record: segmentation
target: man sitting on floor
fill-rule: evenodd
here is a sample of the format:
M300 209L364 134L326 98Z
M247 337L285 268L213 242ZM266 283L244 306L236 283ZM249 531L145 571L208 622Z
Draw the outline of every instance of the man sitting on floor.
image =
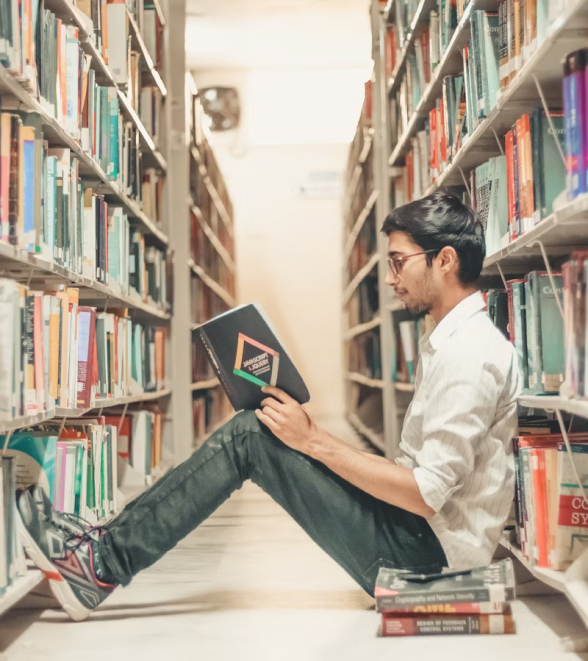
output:
M474 213L454 197L440 192L393 210L381 229L388 237L388 282L409 311L430 313L436 325L421 339L414 397L404 420L399 455L394 461L359 450L317 427L299 404L279 389L267 387L262 410L241 412L206 441L190 458L170 472L103 528L89 528L56 511L39 487L18 494L26 552L45 574L64 609L75 621L84 619L119 585L128 585L137 573L153 564L210 515L249 478L281 505L302 527L371 596L380 566L403 568L426 573L448 567L460 569L489 564L497 545L513 499L514 471L511 440L516 427L517 399L521 383L515 351L486 315L484 300L475 285L481 271L485 251L483 230Z

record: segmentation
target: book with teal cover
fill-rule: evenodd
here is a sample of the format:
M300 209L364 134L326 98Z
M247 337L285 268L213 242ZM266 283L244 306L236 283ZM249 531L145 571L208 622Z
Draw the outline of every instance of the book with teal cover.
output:
M53 502L55 483L55 466L57 442L57 437L38 434L15 433L10 437L6 451L6 456L13 456L16 463L16 480L17 488L24 489L34 484L40 485ZM5 435L0 437L0 444L3 448L6 439Z
M528 371L527 342L526 308L525 299L525 283L521 281L511 281L513 304L514 330L514 344L517 355L518 365L523 378L523 387L525 390L529 388Z
M108 172L110 180L117 181L119 176L119 148L118 150L119 137L118 133L119 125L118 119L119 113L119 101L117 95L112 95L109 101L110 119L110 155L109 170Z

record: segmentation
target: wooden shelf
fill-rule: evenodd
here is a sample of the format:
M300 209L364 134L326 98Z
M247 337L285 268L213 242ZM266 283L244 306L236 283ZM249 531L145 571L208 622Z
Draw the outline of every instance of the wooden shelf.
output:
M428 22L429 12L437 7L437 0L421 0L417 8L408 32L405 43L399 56L397 59L395 68L387 84L388 93L390 97L395 93L402 79L402 73L406 63L408 52L412 47L416 38L420 32L420 27L424 24Z
M88 408L69 408L55 407L54 418L75 418L83 416L92 411L119 406L123 406L143 402L152 401L166 397L170 395L172 390L169 388L151 392L146 392L130 396L118 398L104 399L96 399L93 405Z
M33 253L28 252L5 243L0 242L0 263L5 274L22 281L28 281L30 276L32 280L42 275L47 283L50 278L79 287L81 299L85 301L109 299L116 301L125 306L160 320L169 320L170 314L154 304L145 302L134 292L123 294L119 288L110 287L70 270Z
M378 316L368 322L361 324L355 326L347 331L344 336L344 340L350 340L355 337L359 335L369 331L380 326L381 324L381 317Z
M394 382L394 388L399 391L403 392L414 393L415 391L415 384L411 383L398 382Z
M363 423L355 413L348 412L347 419L357 432L369 440L377 449L383 453L385 452L385 444L382 435L372 430Z
M190 388L193 392L196 391L211 389L221 385L217 377L210 379L196 382L191 384L191 388Z
M142 71L143 77L142 82L149 82L158 88L163 98L167 95L167 89L159 73L155 68L152 58L148 51L138 25L133 17L127 9L127 15L129 23L129 31L132 38L134 49L141 54L143 66Z
M369 387L383 389L384 385L384 381L380 379L374 379L355 372L348 372L346 375L347 380L349 380Z
M542 568L532 564L524 557L520 548L503 536L500 541L500 544L507 549L539 580L553 588L565 593L566 576L566 572L557 571L546 568Z
M191 212L196 215L203 230L218 254L221 258L231 273L235 273L235 265L231 256L212 229L203 214L200 208L193 204L190 207Z
M345 200L345 206L349 207L354 196L362 173L362 167L370 153L373 142L373 129L369 129L364 134L364 143L361 151L359 155L358 160L348 183L346 183L347 193Z
M548 100L554 98L561 104L563 70L562 61L567 53L586 46L586 30L588 26L588 4L582 0L577 0L562 12L558 19L551 24L549 35L524 64L507 88L500 93L496 105L486 119L482 120L473 133L453 158L451 162L427 191L426 196L442 186L462 184L460 168L465 172L469 171L487 161L491 157L501 153L492 130L503 137L521 115L540 105L540 101L533 77L536 77Z
M50 409L50 410L32 415L11 419L13 420L0 421L0 433L5 433L42 423L52 419L55 417L55 409Z
M39 115L44 125L44 137L53 145L57 145L69 148L80 162L80 176L93 179L99 183L95 188L96 192L107 196L123 206L130 217L135 219L142 227L143 231L154 236L163 245L168 245L168 239L164 232L158 228L155 222L148 218L141 209L138 202L132 200L119 188L117 184L109 179L100 166L88 153L84 152L79 144L45 109L39 102L14 79L4 66L0 65L0 94L3 100L3 110L9 110L15 105L22 109L34 112ZM9 97L13 98L12 104Z
M539 240L544 244L547 254L557 255L568 254L573 248L588 244L588 227L586 219L588 212L588 193L576 198L551 214L532 229L509 244L502 249L486 258L484 264L483 275L498 274L497 266L498 262L505 273L526 273L529 269L529 259L540 257L540 248L532 245Z
M355 243L363 226L370 214L375 204L378 197L378 191L374 190L370 195L364 207L360 213L354 225L347 238L344 249L343 254L344 268L347 268L347 262L352 252Z
M346 306L354 292L361 282L372 270L380 261L380 257L379 253L374 253L365 266L361 269L357 273L349 284L345 289L343 293L343 306Z
M29 569L24 575L20 577L11 585L7 589L4 595L0 596L0 616L11 608L21 599L25 596L41 583L44 578L43 574L40 570L34 569Z
M198 150L194 145L190 149L190 153L197 164L204 183L211 198L230 236L233 237L233 221L217 191L204 162Z
M567 412L573 415L577 415L588 419L588 399L576 398L570 398L557 395L539 395L535 396L529 395L523 395L518 398L519 405L529 408L552 410L558 410Z
M188 262L189 266L196 275L213 291L226 303L231 307L235 307L235 299L218 283L207 274L206 273L203 268L198 265L191 259Z

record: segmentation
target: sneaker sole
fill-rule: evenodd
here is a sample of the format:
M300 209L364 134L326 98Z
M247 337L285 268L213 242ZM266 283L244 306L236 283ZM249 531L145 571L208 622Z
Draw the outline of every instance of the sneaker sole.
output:
M75 595L74 591L55 566L51 562L39 547L26 528L20 516L18 516L18 523L23 544L28 556L43 573L48 580L52 591L54 595L68 615L73 620L79 622L88 618L92 611L82 605Z

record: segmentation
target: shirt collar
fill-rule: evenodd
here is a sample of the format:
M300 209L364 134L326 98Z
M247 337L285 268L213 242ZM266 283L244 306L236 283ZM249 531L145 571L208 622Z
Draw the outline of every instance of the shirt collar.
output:
M481 293L478 291L463 300L457 305L443 318L439 324L431 327L420 340L419 343L423 349L429 343L435 352L440 349L444 342L465 322L475 314L485 308L485 302Z

